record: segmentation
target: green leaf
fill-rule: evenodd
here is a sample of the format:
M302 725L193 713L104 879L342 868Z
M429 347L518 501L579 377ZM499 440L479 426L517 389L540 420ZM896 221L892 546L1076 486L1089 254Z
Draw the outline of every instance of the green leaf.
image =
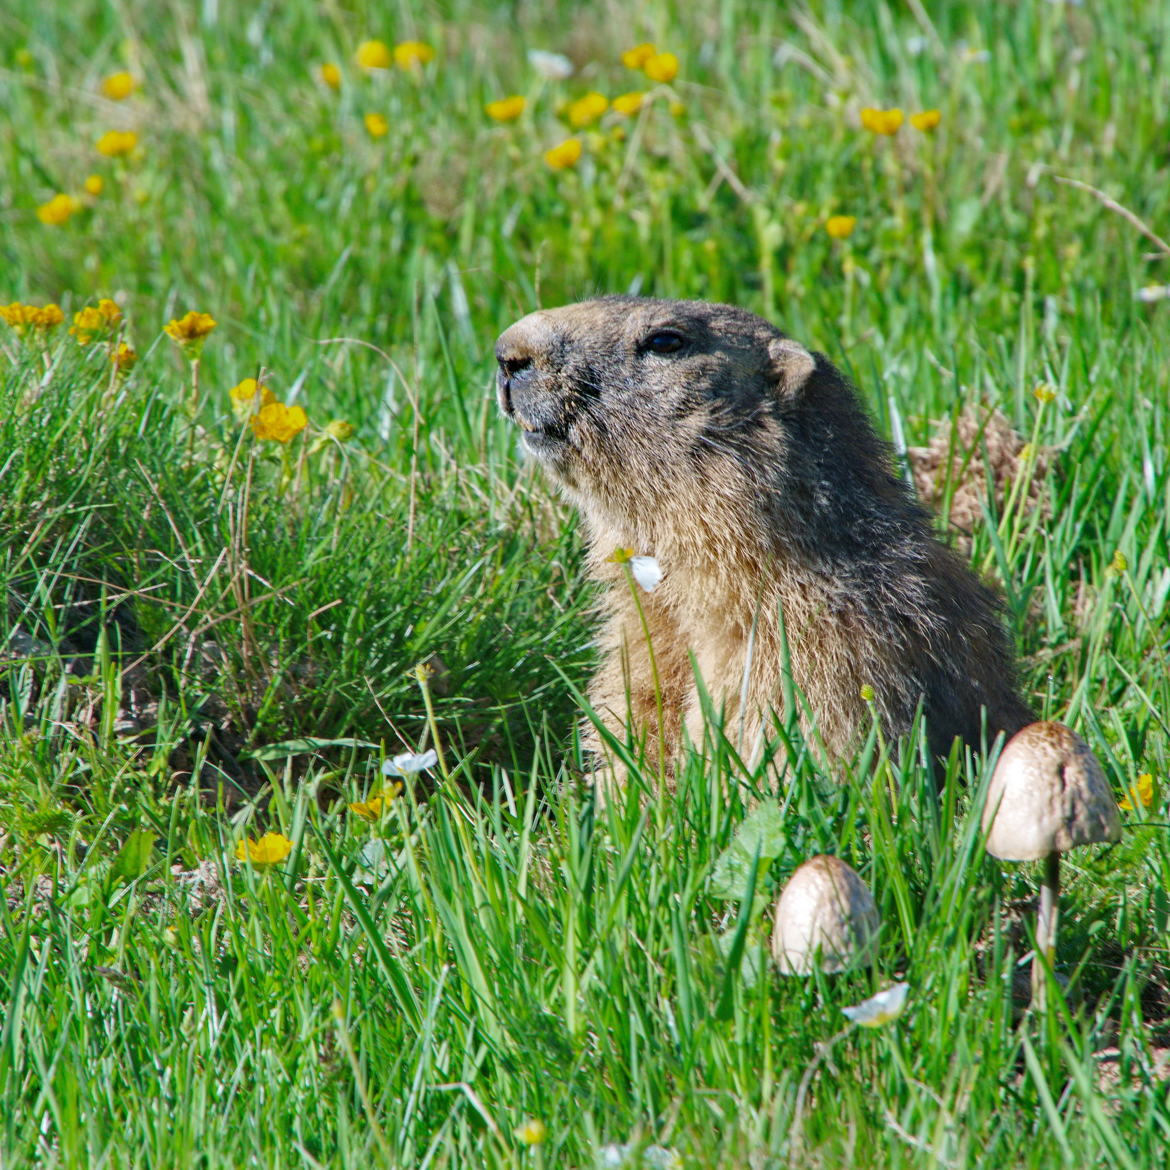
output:
M372 838L361 846L358 852L352 879L355 884L368 886L380 884L390 874L392 858L388 854L385 841L379 838Z
M329 739L309 737L270 744L240 753L240 758L264 761L282 759L298 755L307 754L326 748L335 747L377 749L380 745L366 741L352 738Z
M748 928L752 921L755 909L755 889L760 866L760 858L758 852L751 860L747 876L747 882L736 923L727 954L727 961L716 1011L716 1019L727 1021L734 1015L734 993L745 948Z
M739 982L745 989L749 989L755 985L764 969L757 943L767 934L764 924L757 920L756 910L761 897L757 893L749 919L751 924L747 930L739 964ZM738 933L738 922L734 925L714 938L716 950L725 963L729 962L732 948Z
M766 870L774 859L783 852L786 842L783 814L777 804L766 803L759 806L741 824L732 842L717 859L711 873L709 892L713 897L724 900L740 900L757 859L761 870Z
M135 829L130 833L114 861L107 878L107 889L112 889L118 885L134 881L144 873L150 862L154 844L158 836L154 832L144 829Z

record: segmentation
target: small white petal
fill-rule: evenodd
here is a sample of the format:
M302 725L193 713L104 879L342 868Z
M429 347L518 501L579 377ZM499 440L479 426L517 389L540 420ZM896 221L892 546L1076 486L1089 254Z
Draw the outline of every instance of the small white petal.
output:
M681 1170L683 1163L679 1154L673 1149L656 1145L652 1145L643 1150L639 1156L636 1148L632 1143L614 1144L602 1147L598 1152L598 1166L608 1168L625 1168L642 1167L657 1170Z
M926 36L917 35L907 38L905 43L907 51L913 56L917 56L923 53L928 47L928 42Z
M1151 303L1170 298L1170 286L1151 284L1140 289L1137 295L1139 300L1146 303Z
M629 563L635 580L646 592L652 592L662 580L664 573L655 557L639 555L631 557Z
M894 1020L900 1015L904 1008L910 984L904 982L900 982L878 993L855 1006L842 1008L843 1013L856 1024L867 1027L879 1027Z
M405 775L414 774L434 766L437 762L437 753L433 748L420 754L408 753L402 753L383 763L382 772L386 775Z
M984 63L990 60L990 51L986 49L976 49L970 46L964 41L959 41L956 47L959 60L968 63Z
M537 49L529 50L527 55L529 63L535 71L548 81L565 80L573 74L574 68L570 59L562 54Z

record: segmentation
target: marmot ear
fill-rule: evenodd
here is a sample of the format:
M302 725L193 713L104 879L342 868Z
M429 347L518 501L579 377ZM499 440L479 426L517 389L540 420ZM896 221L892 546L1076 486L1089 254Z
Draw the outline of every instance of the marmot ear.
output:
M768 352L771 369L781 396L787 398L793 398L797 396L815 370L815 360L811 353L796 341L786 338L778 338L769 342Z

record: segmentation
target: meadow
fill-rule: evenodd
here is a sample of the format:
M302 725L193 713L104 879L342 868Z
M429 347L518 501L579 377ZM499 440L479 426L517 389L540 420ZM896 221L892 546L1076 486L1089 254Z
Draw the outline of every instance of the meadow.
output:
M482 0L254 4L8 0L0 19L0 883L0 1167L342 1167L1153 1167L1170 1149L1170 620L1170 149L1170 9L1163 4L856 0L500 4ZM987 857L978 817L994 757L953 756L940 792L918 736L890 744L874 731L840 781L821 772L791 721L776 726L790 756L783 783L739 760L716 715L668 788L632 748L629 799L596 805L576 735L593 660L590 590L573 515L518 446L493 400L493 339L520 314L606 291L701 298L752 308L847 370L903 461L967 412L996 408L1020 439L1004 471L986 440L955 447L940 499L975 490L974 520L939 524L1004 595L1028 699L1091 743L1122 806L1123 840L1070 855L1048 1011L1028 1008L1036 866ZM837 975L781 976L770 961L768 906L798 864L817 852L841 856L871 887L883 920L875 962ZM904 1011L880 1027L854 1027L841 1011L898 981L909 985Z

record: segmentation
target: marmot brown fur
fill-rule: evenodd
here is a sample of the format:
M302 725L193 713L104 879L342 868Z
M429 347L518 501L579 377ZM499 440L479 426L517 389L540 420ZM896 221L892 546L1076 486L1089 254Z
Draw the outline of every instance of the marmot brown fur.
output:
M579 507L588 530L590 572L608 586L603 598L602 661L588 696L603 720L623 739L629 717L651 745L660 733L673 751L682 727L701 745L702 719L695 668L746 757L754 757L785 694L801 693L820 739L833 755L848 755L872 725L864 687L887 735L905 733L921 703L933 753L945 757L956 737L978 748L982 732L1011 734L1034 718L1016 691L1013 659L996 598L932 532L929 517L893 470L890 447L877 436L848 380L822 355L809 351L748 311L726 305L613 296L532 313L502 333L497 346L499 404L523 430L523 442ZM655 591L638 593L659 677L657 696L642 623L624 570L611 559L618 548L655 557L665 575ZM791 684L782 677L785 660L791 663Z

